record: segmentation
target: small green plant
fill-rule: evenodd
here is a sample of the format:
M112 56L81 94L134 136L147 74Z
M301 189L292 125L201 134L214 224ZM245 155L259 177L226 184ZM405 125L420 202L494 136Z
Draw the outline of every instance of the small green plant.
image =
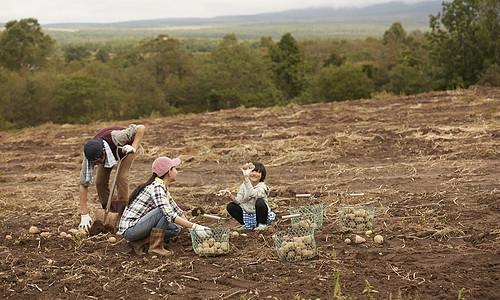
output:
M459 290L458 295L458 300L464 300L466 299L462 296L462 292L463 292L467 289L463 288Z
M240 300L246 300L246 294L240 296Z
M375 299L372 293L378 293L378 291L374 290L370 283L369 284L368 280L365 280L366 284L366 285L362 293L364 294L366 292L369 297L370 300L371 300Z
M341 298L341 294L339 282L340 272L339 268L338 268L334 277L335 284L334 285L334 298L340 299Z

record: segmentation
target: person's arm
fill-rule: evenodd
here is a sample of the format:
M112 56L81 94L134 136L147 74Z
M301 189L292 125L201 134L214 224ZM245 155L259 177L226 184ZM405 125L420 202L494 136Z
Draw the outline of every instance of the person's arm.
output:
M79 191L79 195L81 212L82 215L87 215L88 213L87 202L88 188L89 187L80 185Z
M140 145L141 142L145 132L145 126L140 124L136 126L137 132L135 133L134 140L131 146L135 149L137 150Z
M174 223L179 225L185 228L189 228L188 229L192 227L194 223L188 221L184 215L180 215L182 216L177 216L174 221Z
M79 195L81 214L81 221L79 227L86 229L84 230L89 230L92 222L92 219L89 214L87 205L88 191L89 182L87 182L87 164L88 162L85 156L82 161L82 168L80 173L79 184Z

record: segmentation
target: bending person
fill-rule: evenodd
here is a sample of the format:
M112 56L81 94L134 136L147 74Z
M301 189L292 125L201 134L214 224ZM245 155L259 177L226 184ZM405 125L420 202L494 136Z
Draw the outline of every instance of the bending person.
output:
M92 223L92 219L89 214L87 204L88 192L88 188L94 181L94 167L97 166L97 172L95 182L99 200L103 209L106 207L110 191L109 182L110 175L112 168L116 165L119 158L122 159L127 154L126 158L122 160L116 183L117 187L117 200L112 202L110 211L121 213L126 205L128 200L128 178L129 170L134 159L136 150L139 147L145 131L145 125L138 125L132 124L127 128L115 126L104 128L97 132L93 139L87 141L84 146L84 155L79 180L79 193L81 213L81 222L79 226L88 231ZM118 151L117 157L117 147L122 147Z

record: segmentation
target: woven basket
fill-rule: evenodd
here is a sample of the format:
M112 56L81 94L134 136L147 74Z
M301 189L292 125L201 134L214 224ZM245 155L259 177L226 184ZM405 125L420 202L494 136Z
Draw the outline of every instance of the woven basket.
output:
M316 245L314 235L314 228L298 227L297 228L293 228L276 232L272 236L279 259L284 261L295 262L313 258L316 254Z
M346 231L350 230L358 232L364 232L368 230L372 230L375 219L375 208L366 207L360 206L339 206L338 210L340 229L340 231Z
M323 224L323 212L324 206L322 202L318 204L308 206L292 207L289 210L290 214L300 214L300 216L291 218L292 227L311 227L315 229L321 228Z
M194 252L201 256L216 256L223 255L229 253L229 233L230 229L228 226L224 228L210 228L211 232L208 237L203 238L197 235L195 231L191 231L191 238Z

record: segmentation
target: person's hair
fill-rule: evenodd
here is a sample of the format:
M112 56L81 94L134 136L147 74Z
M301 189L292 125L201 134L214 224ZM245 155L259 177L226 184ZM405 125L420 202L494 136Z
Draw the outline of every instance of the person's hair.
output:
M258 162L252 162L255 167L253 170L254 171L261 173L262 175L260 179L260 182L264 182L264 181L266 177L266 169L264 165L262 163Z
M129 197L128 204L130 204L134 201L137 196L145 187L149 185L154 181L156 177L158 177L161 179L162 179L169 173L167 172L166 174L160 177L156 174L157 173L153 173L151 177L144 183L135 188L133 192L131 193Z

